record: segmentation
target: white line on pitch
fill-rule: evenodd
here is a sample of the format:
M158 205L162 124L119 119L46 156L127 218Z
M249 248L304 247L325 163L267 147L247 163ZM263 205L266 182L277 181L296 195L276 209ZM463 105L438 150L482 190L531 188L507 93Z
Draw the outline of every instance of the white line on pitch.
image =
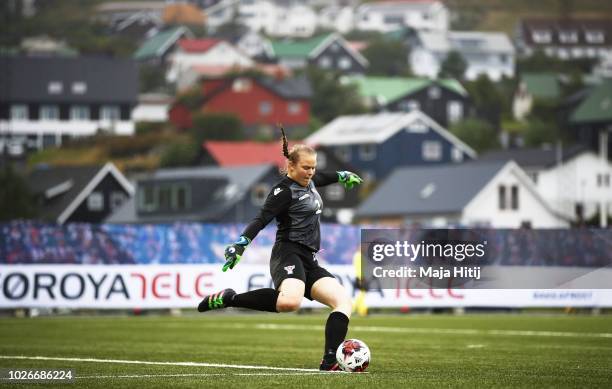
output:
M612 333L599 333L547 331L517 330L486 330L464 329L423 328L397 327L371 326L351 326L351 331L368 332L393 333L411 333L434 334L471 335L490 335L513 336L531 336L554 337L576 337L599 338L612 338ZM320 331L324 330L324 326L314 325L269 324L253 324L245 325L244 324L224 324L225 327L238 328L252 328L266 330L313 330Z
M178 366L201 367L208 367L231 368L240 369L263 370L294 371L293 372L311 372L321 373L321 371L317 369L295 368L265 366L245 365L223 364L214 363L192 362L178 362L156 361L121 360L111 359L85 358L57 357L35 356L8 356L0 355L0 359L36 360L58 361L73 362L90 362L103 363L126 364L155 365Z
M135 374L131 375L106 375L84 376L77 376L76 379L100 379L131 378L166 378L197 377L220 376L302 376L325 375L329 375L330 372L323 372L319 371L317 372L306 372L284 373L197 373L189 374L191 373L183 374L147 374L139 375Z

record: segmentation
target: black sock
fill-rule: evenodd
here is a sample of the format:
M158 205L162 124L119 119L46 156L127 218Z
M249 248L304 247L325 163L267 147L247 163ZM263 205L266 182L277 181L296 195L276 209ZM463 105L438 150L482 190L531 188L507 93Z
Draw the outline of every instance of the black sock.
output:
M325 341L324 360L335 361L336 350L345 339L348 329L349 318L342 312L335 311L330 314L327 320L325 330Z
M230 303L230 306L270 312L277 312L276 305L279 294L277 290L270 288L263 288L235 295Z

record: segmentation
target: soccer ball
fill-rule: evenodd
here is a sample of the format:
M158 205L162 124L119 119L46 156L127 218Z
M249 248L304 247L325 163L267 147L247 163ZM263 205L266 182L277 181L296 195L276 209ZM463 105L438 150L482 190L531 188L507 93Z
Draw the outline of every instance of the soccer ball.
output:
M366 344L360 340L356 339L346 339L338 348L336 354L337 361L339 366L343 371L350 372L364 372L370 363L371 355L370 350Z

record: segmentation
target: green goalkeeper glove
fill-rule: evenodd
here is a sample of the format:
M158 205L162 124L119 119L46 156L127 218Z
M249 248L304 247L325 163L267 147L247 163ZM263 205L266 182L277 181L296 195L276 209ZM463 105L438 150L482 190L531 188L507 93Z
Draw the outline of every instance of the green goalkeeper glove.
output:
M226 261L222 269L223 273L229 269L233 269L235 265L239 262L244 251L250 242L250 239L244 236L240 236L240 238L234 243L226 247L224 254Z
M339 171L337 172L338 176L338 182L342 184L346 189L351 189L356 185L360 185L363 181L358 175L349 171Z

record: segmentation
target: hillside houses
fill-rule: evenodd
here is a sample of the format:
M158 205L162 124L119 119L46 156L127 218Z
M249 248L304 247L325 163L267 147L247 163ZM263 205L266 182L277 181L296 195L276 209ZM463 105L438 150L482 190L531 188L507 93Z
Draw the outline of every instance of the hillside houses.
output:
M134 133L134 124L131 113L138 100L138 81L136 64L132 60L94 57L18 57L0 57L0 96L0 137L5 138L17 138L22 146L32 150L61 145L66 139L94 135L100 131L121 135L130 135Z

